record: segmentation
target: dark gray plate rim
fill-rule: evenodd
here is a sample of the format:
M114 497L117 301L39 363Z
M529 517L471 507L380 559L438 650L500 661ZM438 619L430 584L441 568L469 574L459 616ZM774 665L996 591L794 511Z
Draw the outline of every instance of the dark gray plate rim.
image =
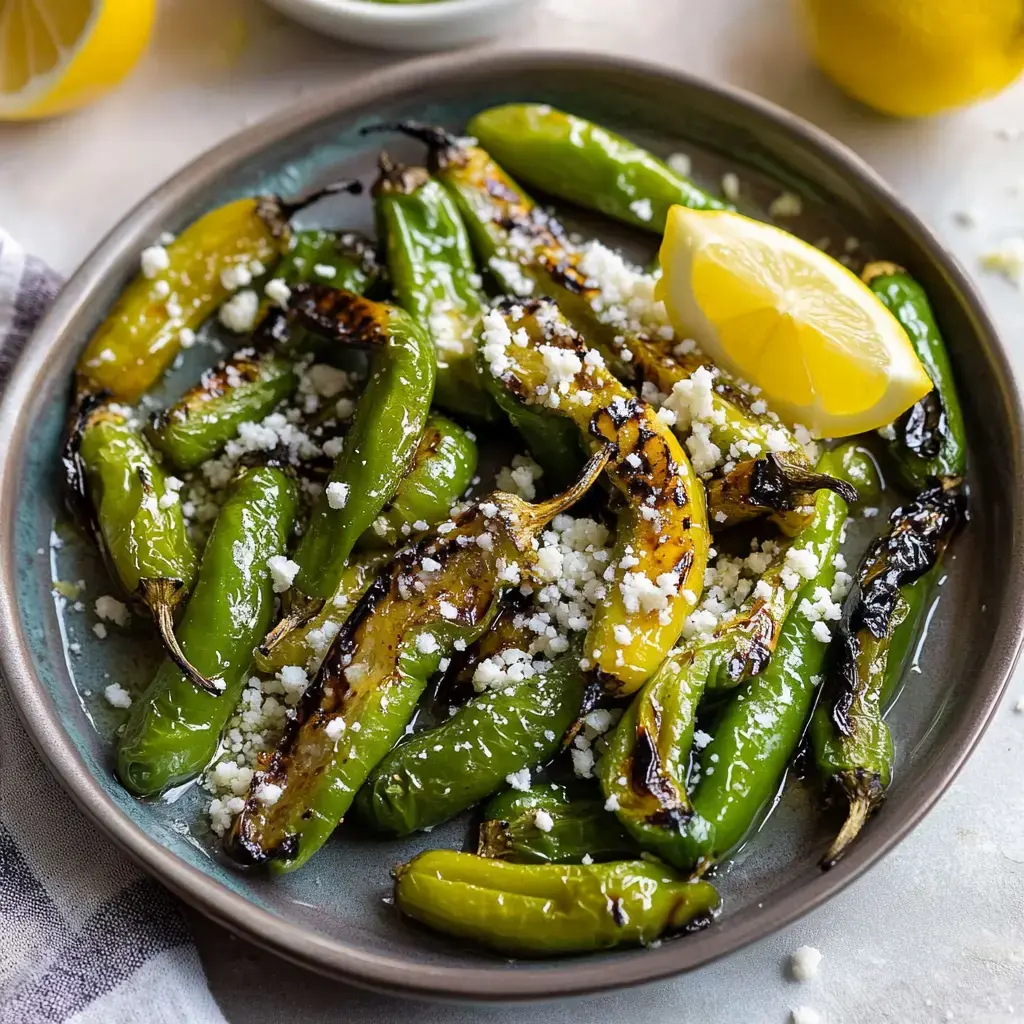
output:
M796 144L810 148L834 170L856 180L933 259L949 279L992 348L987 354L1004 386L1011 409L1015 490L1007 496L1016 521L1024 504L1024 482L1020 399L1006 355L967 274L869 166L826 133L768 102L730 87L699 80L673 69L620 58L569 52L496 53L484 51L425 58L380 72L309 99L225 141L178 172L132 210L95 249L61 292L14 372L0 409L0 437L8 439L0 466L0 667L32 741L49 767L85 814L149 873L198 910L242 936L306 968L392 994L473 1001L537 1000L596 992L661 979L697 967L772 933L829 899L889 851L914 828L955 778L991 720L1020 652L1024 602L1024 560L1015 557L993 647L978 676L989 681L973 715L962 723L958 741L942 752L928 776L916 779L906 794L907 815L879 820L838 866L755 914L730 920L728 929L714 929L613 962L577 962L504 972L480 967L451 968L401 962L283 921L185 863L136 826L105 793L74 748L41 681L35 678L15 601L14 515L29 432L21 412L41 390L52 360L83 302L128 252L137 252L158 227L166 211L186 196L214 181L236 163L323 117L408 93L429 83L456 83L461 77L570 67L593 73L627 70L726 98L770 121Z

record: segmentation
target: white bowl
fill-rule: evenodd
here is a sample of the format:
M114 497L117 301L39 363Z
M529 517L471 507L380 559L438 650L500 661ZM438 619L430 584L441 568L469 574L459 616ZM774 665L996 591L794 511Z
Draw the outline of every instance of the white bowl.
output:
M355 44L382 49L420 51L451 49L497 35L533 4L536 0L433 0L429 2L384 2L380 0L267 0L276 10L315 30Z

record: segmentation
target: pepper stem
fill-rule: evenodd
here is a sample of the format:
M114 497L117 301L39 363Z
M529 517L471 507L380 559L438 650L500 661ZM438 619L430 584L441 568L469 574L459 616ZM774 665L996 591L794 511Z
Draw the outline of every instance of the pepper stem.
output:
M478 856L494 859L499 859L508 851L510 844L507 829L508 822L499 820L482 821L479 827L477 851Z
M413 120L398 122L385 122L364 127L360 134L367 134L385 132L399 132L426 144L429 150L429 163L431 170L442 168L452 161L463 147L462 141L455 135L436 125L431 125Z
M870 284L876 277L897 275L904 272L903 268L896 264L888 261L874 261L865 265L861 273L861 279L866 284Z
M783 503L794 503L797 494L811 494L822 489L827 489L840 496L849 505L856 503L859 496L855 487L846 481L826 474L817 472L811 468L782 459L774 454L769 454L765 460L776 479L776 483L785 493L779 496Z
M371 188L371 196L376 197L382 194L391 194L410 195L430 180L430 174L425 167L411 167L395 162L386 151L381 150L378 160L378 176Z
M857 796L850 799L848 814L843 826L820 863L823 870L827 870L833 867L860 833L873 808L873 804L870 798L866 796Z
M190 663L182 650L174 632L173 611L186 595L183 580L162 577L140 579L139 590L143 600L151 610L160 636L170 659L194 685L213 696L220 696L220 689Z
M276 195L265 195L258 198L256 212L276 237L282 237L287 232L290 219L297 213L325 197L341 193L359 195L364 187L358 179L342 179L312 190L288 200Z
M293 600L287 612L266 636L257 649L259 654L264 657L269 656L273 649L291 632L301 627L319 613L326 602L322 599L303 596Z
M527 526L528 533L532 535L540 531L557 516L579 501L593 485L612 457L615 450L614 445L604 445L587 462L576 481L566 490L543 502L529 505L529 522Z

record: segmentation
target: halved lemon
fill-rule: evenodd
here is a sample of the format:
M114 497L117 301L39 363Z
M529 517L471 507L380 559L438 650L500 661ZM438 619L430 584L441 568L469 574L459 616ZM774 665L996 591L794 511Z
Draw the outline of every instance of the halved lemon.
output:
M155 13L155 0L0 0L0 120L28 120L56 115L89 103L119 83L128 73L142 54L149 37Z
M815 437L846 437L886 425L930 391L933 385L899 322L854 274L824 253L781 229L730 212L696 211L677 206L670 210L660 253L662 276L655 295L664 301L677 334L693 338L720 367L760 388L770 406L787 422L804 424Z

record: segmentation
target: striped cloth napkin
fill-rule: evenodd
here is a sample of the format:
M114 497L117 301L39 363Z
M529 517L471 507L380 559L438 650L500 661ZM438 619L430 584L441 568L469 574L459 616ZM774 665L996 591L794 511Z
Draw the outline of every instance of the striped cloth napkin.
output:
M177 904L165 890L146 878L87 822L45 769L29 740L0 678L0 1024L224 1024L223 1017L209 992L199 959ZM0 228L0 391L39 317L51 303L59 287L59 277L37 259L28 255Z

